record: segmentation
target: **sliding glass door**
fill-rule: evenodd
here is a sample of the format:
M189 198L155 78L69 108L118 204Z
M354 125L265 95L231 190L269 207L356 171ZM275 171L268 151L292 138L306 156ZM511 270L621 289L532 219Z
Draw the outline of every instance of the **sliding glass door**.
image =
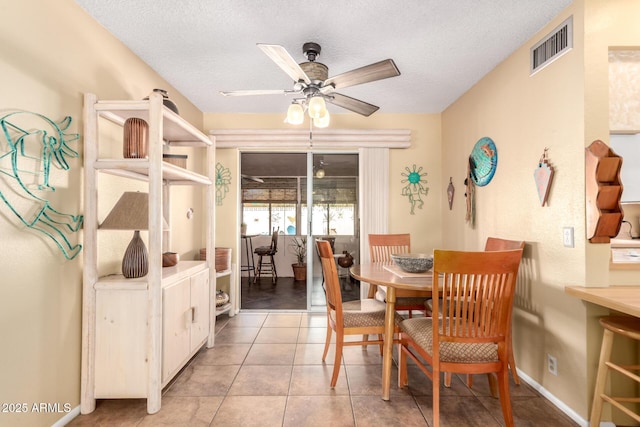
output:
M241 245L241 309L292 309L321 311L326 307L320 262L316 249L315 240L321 238L330 240L337 258L349 258L344 252L359 260L358 175L358 153L336 153L300 152L294 153L252 152L241 154L241 215L243 226ZM277 252L274 257L278 278L275 286L269 276L255 279L255 272L259 259L252 253L257 246L269 245L274 229L279 233ZM307 241L306 261L307 267L306 281L295 280L292 263L296 262L294 242L303 238ZM349 279L347 267L338 267L341 278L344 300L359 298L359 287Z
M351 257L358 259L359 238L358 233L358 155L353 153L309 153L307 160L308 175L306 179L302 196L303 203L301 215L308 241L311 242L309 254L312 259L308 264L308 309L313 310L323 310L326 306L321 267L315 244L316 239L330 240L337 261L343 257L342 264L347 265L346 260ZM359 288L351 280L348 273L348 267L338 266L344 300L359 299Z

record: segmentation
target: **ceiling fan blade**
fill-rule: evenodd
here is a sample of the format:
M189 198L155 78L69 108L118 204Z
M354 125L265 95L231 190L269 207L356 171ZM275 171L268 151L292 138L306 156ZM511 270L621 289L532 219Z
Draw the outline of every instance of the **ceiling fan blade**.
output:
M234 91L219 91L224 96L240 96L261 95L286 95L292 93L298 93L297 91L291 90L238 90Z
M337 89L348 87L369 82L375 81L400 75L400 72L392 59L388 59L356 69L328 78L324 83L324 87L330 85Z
M284 47L279 45L257 44L258 47L268 56L288 75L292 78L294 82L304 81L306 84L310 84L311 80L295 60L291 56Z
M349 97L338 93L333 93L325 97L326 101L338 106L352 111L367 117L377 111L379 107L354 98Z
M264 180L258 177L256 177L244 174L241 174L241 178L245 179L259 183L264 183Z

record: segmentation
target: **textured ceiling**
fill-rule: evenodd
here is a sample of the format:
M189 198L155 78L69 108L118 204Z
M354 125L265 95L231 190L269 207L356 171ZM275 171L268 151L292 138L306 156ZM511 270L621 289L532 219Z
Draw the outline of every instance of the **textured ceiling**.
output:
M572 1L567 0L405 0L400 2L388 0L317 0L313 1L291 0L74 0L203 112L254 113L285 112L291 98L283 95L269 95L246 97L223 97L218 91L253 89L292 89L293 81L256 46L256 42L283 45L297 62L307 61L302 52L302 44L309 41L320 43L322 50L318 61L329 66L329 77L391 57L401 72L401 76L343 89L339 93L380 106L380 113L437 113L442 111L549 22ZM328 106L331 113L348 113L337 106Z

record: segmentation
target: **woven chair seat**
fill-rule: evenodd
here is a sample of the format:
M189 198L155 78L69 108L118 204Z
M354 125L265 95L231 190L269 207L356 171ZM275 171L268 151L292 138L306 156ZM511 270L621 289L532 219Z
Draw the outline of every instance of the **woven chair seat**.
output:
M470 343L446 342L440 341L440 361L445 362L470 363L481 363L498 361L497 344L493 343ZM414 340L423 350L432 356L433 342L433 333L432 318L411 318L403 321L400 325L401 330Z
M382 302L374 299L364 299L362 300L349 301L343 303L343 316L345 328L354 327L367 327L384 326L386 305ZM398 325L404 318L396 313L395 321ZM332 321L336 321L334 309L330 314Z
M423 306L427 307L426 306L428 299L427 297L400 297L396 299L396 306L414 306L412 307L418 306L422 307Z

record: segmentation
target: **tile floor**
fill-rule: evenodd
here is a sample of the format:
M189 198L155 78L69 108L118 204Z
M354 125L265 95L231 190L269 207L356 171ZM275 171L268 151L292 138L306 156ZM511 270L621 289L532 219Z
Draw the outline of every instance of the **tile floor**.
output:
M93 414L77 416L69 426L284 426L429 426L432 419L431 382L414 366L410 366L409 387L400 389L393 383L390 402L381 401L381 357L376 346L371 346L364 352L360 346L345 347L342 366L336 388L332 391L328 386L332 370L333 345L325 365L321 360L326 330L326 313L241 313L235 317L219 316L216 330L216 346L201 350L188 365L164 391L161 410L153 415L146 414L146 400L100 400ZM452 388L443 390L441 400L441 426L503 426L499 401L490 396L485 375L474 377L474 389L469 389L460 378L454 377ZM511 387L512 403L516 426L577 426L574 422L524 383Z

